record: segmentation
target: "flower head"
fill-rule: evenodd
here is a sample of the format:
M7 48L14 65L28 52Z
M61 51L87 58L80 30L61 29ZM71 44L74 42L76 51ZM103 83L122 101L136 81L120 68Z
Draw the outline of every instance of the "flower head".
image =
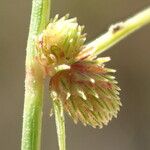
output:
M73 119L76 124L79 120L85 125L90 125L94 127L98 126L101 127L109 122L113 117L117 117L117 114L120 108L121 104L119 97L119 92L117 92L121 89L117 86L117 82L111 74L116 71L105 67L105 63L111 59L108 57L98 58L92 55L93 48L91 46L88 50L85 44L84 46L85 38L85 34L82 34L83 27L78 24L75 18L69 19L68 20L68 16L63 17L59 20L57 15L49 24L45 30L41 34L38 39L37 45L38 55L37 57L40 64L45 69L47 74L51 76L50 83L50 94L52 99L58 101L62 101L64 108Z
M38 52L39 56L39 62L47 68L52 68L47 72L51 74L52 70L51 69L58 66L59 65L65 64L69 64L69 65L75 61L74 59L76 55L80 52L85 41L86 40L85 35L86 34L82 34L82 32L84 28L84 26L82 26L78 25L77 20L76 18L68 19L69 15L67 15L59 19L57 14L54 19L51 20L46 29L42 32L38 38L37 45Z

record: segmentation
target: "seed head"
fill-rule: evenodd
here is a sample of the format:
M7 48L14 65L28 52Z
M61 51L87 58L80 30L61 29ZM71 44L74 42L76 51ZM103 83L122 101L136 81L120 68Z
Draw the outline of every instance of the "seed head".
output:
M121 104L118 94L120 89L117 85L117 81L115 79L111 74L115 72L115 70L104 67L106 62L110 61L110 58L108 57L97 58L97 56L92 57L92 46L88 51L85 44L84 46L85 38L86 40L85 34L82 34L83 26L78 25L76 18L68 19L68 16L63 17L59 20L57 15L54 19L52 19L47 27L41 34L38 38L37 42L37 46L38 54L37 59L41 65L45 69L47 74L51 76L49 87L50 85L50 94L51 98L55 101L62 101L65 110L73 119L76 124L79 120L85 125L90 125L94 127L103 127L103 125L107 125L110 120L114 117L117 117L117 114L120 109Z
M54 19L51 20L47 27L39 36L37 42L37 47L39 56L38 57L39 62L47 68L50 67L51 69L52 65L54 67L63 64L70 64L74 62L74 59L76 55L80 52L84 43L86 39L85 34L82 34L82 32L84 28L84 26L82 26L78 25L77 20L78 19L74 18L68 19L69 15L67 15L59 19L57 14ZM48 73L49 73L53 70L50 69Z

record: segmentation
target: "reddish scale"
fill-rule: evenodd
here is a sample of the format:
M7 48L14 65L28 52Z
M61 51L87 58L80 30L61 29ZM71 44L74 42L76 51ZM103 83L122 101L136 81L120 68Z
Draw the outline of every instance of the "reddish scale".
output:
M108 89L112 89L112 84L108 82L100 81L100 84L103 88Z
M75 63L71 65L71 68L77 71L84 72L89 72L98 74L102 73L106 73L106 72L103 67L95 65L90 64L86 63L88 64L80 62L79 62L77 63Z
M78 63L75 63L71 65L71 69L75 71L77 70L81 72L85 72L86 70L84 66Z
M54 90L58 89L59 85L59 79L62 73L61 72L55 75L51 78L50 83L49 85L51 85L49 86L53 88L51 89L56 89Z
M95 87L95 84L89 81L78 80L74 80L75 83L84 84L85 84L91 87Z

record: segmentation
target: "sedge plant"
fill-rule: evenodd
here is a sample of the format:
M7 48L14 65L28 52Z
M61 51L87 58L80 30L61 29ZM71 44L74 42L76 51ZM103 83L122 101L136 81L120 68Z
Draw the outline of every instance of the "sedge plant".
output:
M100 54L108 49L133 32L150 23L150 7L144 10L132 17L124 21L111 25L107 32L102 35L92 42L85 44L86 40L86 35L83 31L84 27L79 25L76 18L69 18L69 15L59 18L57 14L53 19L49 19L50 11L50 0L33 0L30 27L26 52L26 67L25 90L25 95L23 119L22 142L21 150L40 150L42 121L43 103L44 81L45 77L49 77L49 97L53 104L53 108L55 116L58 139L59 150L66 150L65 121L64 111L72 118L75 123L82 122L85 126L88 125L101 128L105 125L114 117L116 117L121 105L119 94L120 89L118 86L113 74L116 70L106 67L105 64L111 59L108 57L99 57Z

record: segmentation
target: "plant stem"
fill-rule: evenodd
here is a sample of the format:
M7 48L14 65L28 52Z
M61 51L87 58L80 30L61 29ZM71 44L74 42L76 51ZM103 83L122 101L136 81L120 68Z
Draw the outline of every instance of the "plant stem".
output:
M46 26L48 22L49 16L50 4L50 0L33 0L31 17L29 33L26 52L26 68L25 89L25 96L24 107L23 120L22 141L21 149L24 150L40 150L40 145L42 121L42 117L43 99L43 91L44 87L43 80L43 73L40 68L39 64L35 61L36 51L35 42L35 38Z
M66 150L66 144L65 129L65 120L63 106L61 101L60 100L56 101L58 100L54 100L53 103L54 111L55 115L55 119L57 131L58 141L59 146L59 150Z
M117 43L128 35L140 28L150 23L150 7L142 11L136 15L128 19L124 22L121 22L111 26L107 32L92 42L88 44L87 44L86 48L87 50L92 47L94 48L94 51L92 51L92 56L96 56L105 51Z

